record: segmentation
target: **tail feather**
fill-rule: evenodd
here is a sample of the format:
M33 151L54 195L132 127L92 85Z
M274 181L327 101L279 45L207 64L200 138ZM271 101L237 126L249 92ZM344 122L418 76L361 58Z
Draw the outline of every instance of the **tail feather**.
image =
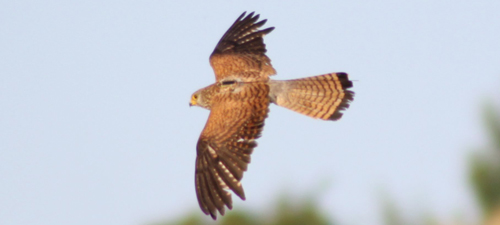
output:
M271 94L270 92L271 101L276 104L308 116L325 120L339 120L342 116L342 111L348 108L351 101L353 100L354 92L347 89L352 87L352 83L348 78L347 73L332 73L322 75L293 80L279 81L271 81Z

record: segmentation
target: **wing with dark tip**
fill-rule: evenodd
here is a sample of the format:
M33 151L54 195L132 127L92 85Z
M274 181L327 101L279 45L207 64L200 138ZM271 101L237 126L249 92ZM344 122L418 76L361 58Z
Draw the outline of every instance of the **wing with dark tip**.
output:
M205 127L200 136L197 146L197 152L195 176L195 184L198 201L201 209L206 215L211 215L214 220L217 216L217 211L223 216L225 212L225 207L232 209L232 202L231 193L227 190L231 190L244 201L245 197L243 188L240 182L250 162L250 155L257 144L255 141L260 135L264 125L264 121L267 116L269 103L268 97L269 86L262 82L246 83L239 91L223 93L213 96L211 112Z
M259 28L265 24L267 20L258 21L260 15L254 15L253 12L245 16L245 11L234 23L223 36L217 45L210 57L210 63L214 71L217 81L225 79L239 79L243 81L250 81L267 80L268 76L277 74L271 64L271 60L265 55L266 49L263 39L264 36L272 31L274 27L259 30Z

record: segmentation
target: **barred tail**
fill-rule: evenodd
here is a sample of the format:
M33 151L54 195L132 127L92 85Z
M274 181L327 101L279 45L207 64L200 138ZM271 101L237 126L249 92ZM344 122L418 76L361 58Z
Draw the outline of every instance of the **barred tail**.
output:
M347 89L352 87L352 83L348 78L347 73L332 73L322 75L293 80L279 81L271 80L270 85L271 89L270 94L271 101L276 104L308 116L325 120L336 120L340 119L342 115L342 111L349 107L349 103L353 100L354 92Z

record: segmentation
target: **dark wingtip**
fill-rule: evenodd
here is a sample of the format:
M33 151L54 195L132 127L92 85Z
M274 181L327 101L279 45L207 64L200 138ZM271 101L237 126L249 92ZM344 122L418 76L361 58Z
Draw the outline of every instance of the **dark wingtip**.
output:
M259 31L267 35L268 34L274 30L276 28L274 27L271 27L267 28L263 30Z
M210 213L211 218L214 220L218 219L217 218L217 214L215 213Z
M243 18L246 14L247 13L245 10L236 20L236 21L240 21L242 17Z
M244 194L244 189L242 188L231 188L231 189L235 195L236 194L240 199L245 200L246 200L245 193Z
M241 20L243 21L251 19L253 19L254 13L256 12L252 12L245 16L246 12L246 11L237 19L239 20L243 17L245 17ZM259 15L255 16L258 18Z

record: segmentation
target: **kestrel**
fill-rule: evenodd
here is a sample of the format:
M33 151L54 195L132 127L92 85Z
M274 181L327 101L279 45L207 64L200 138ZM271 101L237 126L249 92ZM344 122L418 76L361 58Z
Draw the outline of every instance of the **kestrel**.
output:
M225 207L232 209L232 200L230 190L245 201L245 196L241 182L244 172L250 162L250 155L257 144L255 140L259 138L271 103L281 106L311 117L326 120L337 120L341 118L342 113L353 99L354 93L347 89L353 86L346 73L333 73L293 80L273 80L268 77L277 73L266 55L266 49L262 38L271 32L274 28L259 29L267 20L258 21L259 17L252 12L246 16L244 11L237 19L220 40L210 57L210 63L215 73L216 83L196 91L191 98L190 105L199 106L210 110L210 115L197 143L197 152L195 176L195 182L196 192L200 208L206 214L216 219L217 211L223 216L225 212Z

